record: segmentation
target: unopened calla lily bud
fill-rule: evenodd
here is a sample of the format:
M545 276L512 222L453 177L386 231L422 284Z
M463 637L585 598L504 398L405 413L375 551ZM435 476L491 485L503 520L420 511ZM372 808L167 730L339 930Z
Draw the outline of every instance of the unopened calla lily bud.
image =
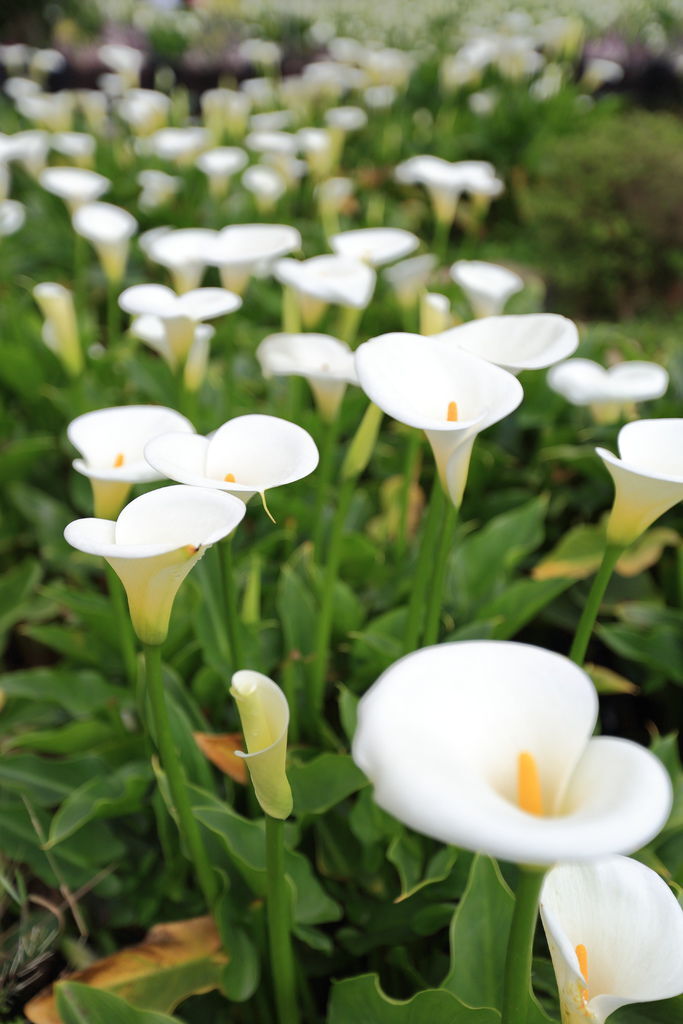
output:
M61 284L50 282L45 282L34 286L33 296L45 319L43 339L63 364L66 370L73 375L79 374L83 367L83 356L79 338L75 310L72 293Z
M234 673L230 691L238 706L247 753L235 752L246 761L257 798L264 813L276 819L286 819L291 812L293 804L291 790L285 770L289 716L289 707L284 693L270 678L252 670L242 670Z

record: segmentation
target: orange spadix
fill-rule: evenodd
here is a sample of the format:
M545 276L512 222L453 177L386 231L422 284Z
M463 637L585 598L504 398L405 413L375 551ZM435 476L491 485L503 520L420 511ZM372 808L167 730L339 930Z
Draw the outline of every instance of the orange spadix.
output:
M231 473L227 473L224 478L224 482L236 482L235 474Z
M114 459L113 468L120 468L124 464L125 458L123 453L118 453Z
M518 803L520 808L527 813L539 816L543 815L542 792L538 770L535 759L531 753L524 751L518 755Z
M456 422L458 419L458 407L456 401L450 401L448 405L447 416L447 422Z

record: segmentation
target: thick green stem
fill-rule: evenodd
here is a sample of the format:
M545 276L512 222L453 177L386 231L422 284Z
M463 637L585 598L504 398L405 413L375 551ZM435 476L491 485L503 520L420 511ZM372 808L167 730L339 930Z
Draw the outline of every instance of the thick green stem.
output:
M105 571L110 599L114 610L115 621L119 644L127 678L134 694L136 693L138 671L135 638L127 605L125 591L117 575L109 564L105 562Z
M118 288L117 283L107 280L107 343L109 347L113 347L119 338L120 332L120 322L118 300Z
M330 421L324 424L324 433L320 450L320 462L317 474L317 489L313 525L313 542L316 559L321 563L325 522L324 515L325 500L328 492L334 464L335 443L337 439L339 430L339 416L337 415Z
M235 576L234 562L233 541L232 537L228 537L220 545L222 556L223 576L227 630L231 651L234 671L244 668L244 654L238 605Z
M426 624L423 639L424 646L436 643L438 636L448 555L452 543L453 535L459 511L449 502L442 521L441 534L435 556L434 569L432 580L432 586L427 598L427 609Z
M399 559L403 556L407 545L412 491L416 469L420 454L423 436L420 430L411 428L407 441L400 501L400 513L396 548Z
M615 566L624 548L616 545L607 545L600 567L595 577L581 616L571 648L569 657L579 665L583 664L590 639L603 597Z
M545 872L538 868L520 867L520 871L513 915L508 942L504 974L504 985L501 1024L525 1024L531 997L531 971L534 939L540 893Z
M178 827L195 870L209 912L213 912L217 891L217 884L202 841L198 825L193 813L180 755L172 736L162 679L161 648L157 646L144 645L147 692L153 721L155 743L160 757L161 766L166 776L172 801L176 811Z
M271 969L279 1024L298 1024L300 1019L296 995L296 978L291 937L291 899L284 870L284 822L265 815L265 828L267 885L267 915Z
M421 539L418 557L412 579L412 586L404 637L404 653L408 653L416 649L424 618L424 609L428 587L433 577L436 540L439 527L442 523L446 499L439 478L435 477Z
M328 548L320 596L320 607L316 629L311 684L311 709L315 722L323 709L328 664L334 605L334 594L341 557L344 526L356 484L355 478L348 478L344 482L339 490L338 503L331 526Z

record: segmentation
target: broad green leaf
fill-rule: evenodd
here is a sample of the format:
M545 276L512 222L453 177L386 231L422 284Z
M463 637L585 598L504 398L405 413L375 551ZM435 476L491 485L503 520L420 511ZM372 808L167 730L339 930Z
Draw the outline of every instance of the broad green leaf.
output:
M501 1007L502 1003L502 982L508 935L514 906L514 899L501 874L497 862L479 854L473 861L466 889L452 919L450 930L451 968L442 985L470 1005Z
M57 728L22 733L12 738L6 745L6 749L29 749L48 754L68 754L91 750L110 740L115 733L110 724L92 720L71 722Z
M395 1000L385 995L381 990L378 975L368 974L362 976L343 980L334 984L328 1012L327 1024L349 1024L353 1021L363 1024L497 1024L500 1020L500 1014L494 1009L473 1009L462 1002L451 993L443 989L432 989L423 991L406 1001Z
M137 1009L115 995L73 982L62 982L56 985L58 1017L53 1018L55 1024L112 1024L182 1024L177 1018L155 1012Z
M325 753L305 763L293 763L289 765L287 773L294 797L294 810L297 815L310 814L322 814L345 798L368 784L366 777L355 764L349 755Z
M32 754L10 754L0 759L0 791L5 788L30 796L30 800L37 805L49 806L59 804L84 782L94 776L107 774L107 766L101 758L86 755L63 760L43 758Z
M492 639L505 640L513 637L548 605L571 585L571 580L563 579L539 580L535 579L520 579L515 581L501 593L477 611L477 619L490 620L494 623L492 634Z
M54 455L56 451L55 438L51 436L34 436L22 438L12 441L5 445L0 453L0 484L4 485L13 480L20 479L27 477L32 467L38 460L42 460L47 456Z
M125 765L113 772L91 779L69 795L55 814L51 822L47 848L53 847L94 819L118 817L135 812L140 809L142 797L148 788L152 778L151 768L146 764L140 762Z
M581 524L569 530L560 540L554 548L537 563L532 572L533 579L540 581L563 579L580 580L591 576L597 569L603 557L605 546L604 528L589 524Z
M0 690L9 698L21 698L32 701L50 701L62 707L73 716L87 715L93 710L106 704L118 702L125 695L125 691L109 684L98 674L90 670L73 670L54 668L36 668L0 675Z
M610 1017L610 1024L679 1024L683 1017L683 995L672 999L648 1003L637 1004L621 1008Z
M3 574L0 580L0 635L21 619L24 612L24 604L36 587L42 575L42 571L38 562L33 559L26 559Z
M431 843L420 836L407 830L404 830L392 839L387 850L387 859L396 867L401 883L401 891L395 902L405 900L426 886L443 880L449 876L457 857L457 851L454 847Z
M597 627L597 634L609 648L622 657L626 658L662 674L663 679L683 683L683 635L679 626L665 621L659 625L651 625L644 629L620 623L611 624ZM646 692L653 687L642 684Z

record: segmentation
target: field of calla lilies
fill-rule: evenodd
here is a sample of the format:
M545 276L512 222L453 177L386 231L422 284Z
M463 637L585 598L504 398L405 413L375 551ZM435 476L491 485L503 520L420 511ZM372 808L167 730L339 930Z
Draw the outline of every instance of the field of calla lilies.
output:
M683 773L678 736L683 706L683 261L683 23L674 8L604 12L482 9L481 22L438 2L402 16L338 2L295 11L279 4L71 3L0 13L0 642L0 1021L12 1024L577 1024L679 1024L683 1017Z

